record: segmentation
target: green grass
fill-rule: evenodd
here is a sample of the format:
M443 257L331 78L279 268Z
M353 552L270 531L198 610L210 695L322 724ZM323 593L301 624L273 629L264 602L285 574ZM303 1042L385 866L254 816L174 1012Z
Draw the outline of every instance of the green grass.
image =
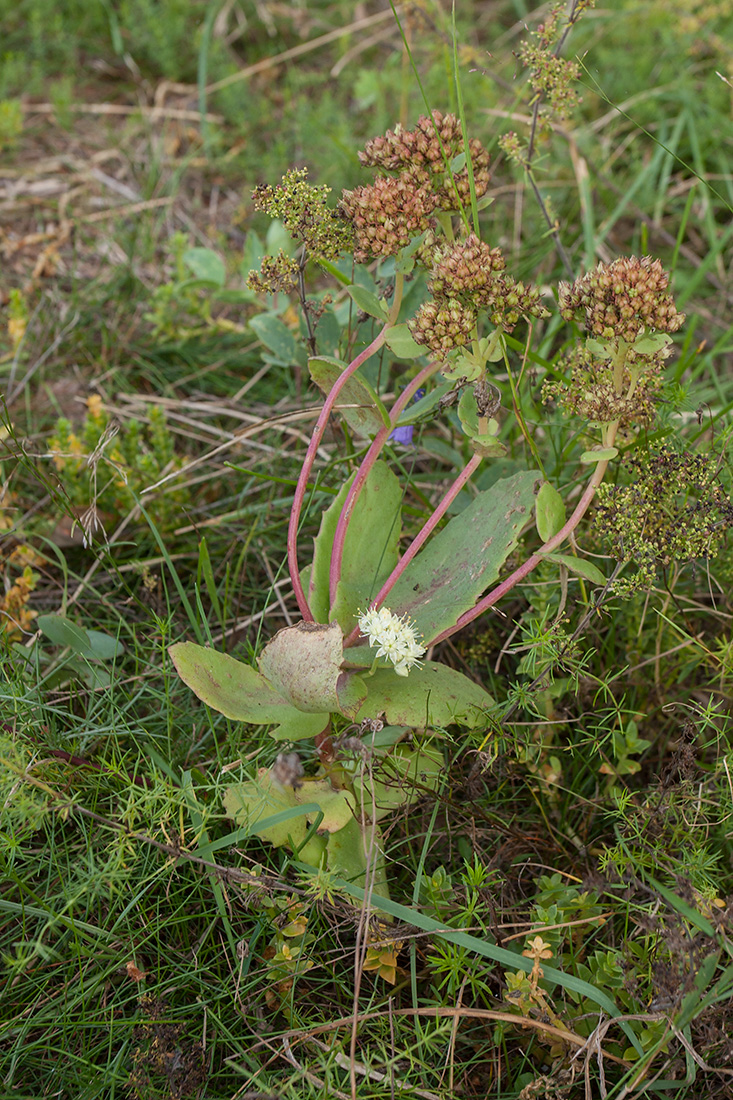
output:
M650 1081L676 1100L729 1095L731 837L733 738L730 721L733 551L659 574L652 592L594 602L590 586L572 580L566 604L553 566L541 566L494 611L442 646L439 658L476 679L502 703L505 720L495 731L442 730L443 785L388 821L385 832L398 963L395 985L365 970L356 989L359 889L326 881L226 819L221 802L227 785L273 763L280 748L264 729L230 721L199 703L176 675L166 649L177 640L199 640L250 661L274 633L298 617L287 579L285 533L299 466L319 400L304 371L272 363L249 320L270 304L245 291L246 262L268 235L268 220L253 211L250 188L304 162L335 193L367 181L355 154L367 138L425 111L415 76L387 19L205 96L218 121L83 116L74 106L105 102L151 105L163 79L191 86L165 102L196 112L203 87L349 22L351 7L334 3L283 8L243 3L243 33L211 3L54 4L0 2L5 54L0 97L23 106L0 115L9 179L51 178L60 188L39 201L27 191L1 215L4 232L30 239L7 256L2 276L0 377L13 398L5 415L0 544L6 595L27 563L39 575L25 608L107 636L104 659L34 623L0 641L0 1097L287 1097L373 1096L508 1097L602 1095L597 1059L573 1061L548 1028L565 1026L585 1040L599 1021L599 1006L577 988L584 981L624 1013L651 1018L603 1033L605 1086L615 1098L639 1071L619 1064L634 1040ZM702 24L668 19L668 4L616 5L587 14L569 45L584 61L581 113L541 143L534 169L576 273L600 260L647 250L674 270L674 298L688 316L666 370L663 412L650 438L716 454L728 493L733 328L730 312L730 88L730 17L719 4ZM553 286L564 274L530 190L495 143L529 109L513 51L538 13L512 4L458 6L462 92L470 128L492 150L494 203L482 216L486 239L501 246L517 276ZM518 390L519 410L549 478L567 496L584 483L582 426L541 405L541 379L553 370L570 331L553 318L538 336ZM47 452L60 415L81 439L88 395L98 393L120 426L96 467L101 527L91 549L82 545L78 525L95 492L87 470L57 469ZM404 513L416 530L462 456L462 436L451 420L418 431L418 452L391 455L410 483ZM408 27L411 51L431 106L455 110L449 21L433 7ZM300 533L305 549L361 444L340 428L327 438ZM543 930L560 977L544 990L549 1011L520 1017L526 932ZM224 290L182 288L174 234L223 257ZM511 386L500 377L508 460L529 466L532 457L513 427ZM50 239L29 240L67 213L75 224L41 274L33 266ZM281 961L297 918L305 923L301 968ZM607 544L587 525L580 542L610 576ZM398 368L386 361L367 377L383 392L404 384ZM129 193L68 176L91 162ZM165 408L168 435L156 445L148 433L149 407ZM154 495L142 491L166 474L169 446L182 472ZM23 343L14 345L6 326L15 307L28 323ZM32 114L30 100L56 102L57 116ZM308 775L317 767L309 741L299 746ZM499 469L488 465L475 480L487 488ZM297 306L283 315L297 337Z

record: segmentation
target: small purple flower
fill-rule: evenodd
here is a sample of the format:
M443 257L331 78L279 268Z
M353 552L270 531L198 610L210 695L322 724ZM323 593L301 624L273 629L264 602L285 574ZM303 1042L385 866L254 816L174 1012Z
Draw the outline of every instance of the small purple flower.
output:
M413 445L414 425L405 425L395 428L389 435L388 440L406 447ZM426 389L418 389L415 394L411 403L415 403L425 396Z
M389 440L406 447L412 445L413 439L414 425L405 425L394 429L390 434Z

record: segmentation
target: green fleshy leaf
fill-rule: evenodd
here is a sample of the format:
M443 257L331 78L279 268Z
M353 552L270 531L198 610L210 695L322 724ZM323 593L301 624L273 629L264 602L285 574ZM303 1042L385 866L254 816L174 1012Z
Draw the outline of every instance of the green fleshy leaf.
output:
M296 342L291 332L279 317L272 313L263 313L250 318L249 325L261 341L274 355L277 362L289 365L297 360L297 350Z
M638 353L644 355L652 355L656 354L672 343L672 338L666 333L645 333L639 335L632 344L633 350Z
M597 585L605 586L607 578L597 566L586 559L564 554L550 553L542 556L548 560L564 566L571 572Z
M384 427L389 426L389 416L384 406L371 385L356 374L346 382L339 395L335 410L341 414L352 429L361 436L367 438L375 435ZM312 379L323 393L327 395L347 365L340 360L332 357L322 357L308 359L308 368Z
M521 471L511 477L500 480L479 495L426 544L394 586L386 602L390 610L399 615L409 614L426 643L455 624L459 616L473 607L485 589L495 581L504 562L516 545L522 529L534 506L537 475L534 471Z
M593 356L602 360L610 359L613 353L614 347L611 342L597 339L590 337L586 341L586 348Z
M385 757L372 776L366 771L355 776L353 783L359 809L372 821L378 821L400 807L410 805L425 793L425 788L436 790L440 784L440 780L445 768L444 753L436 746L424 746L416 750L401 746Z
M294 742L315 737L326 729L331 717L330 713L309 713L297 710L291 707L278 726L268 731L271 737L277 741L290 741Z
M65 648L69 647L74 652L81 654L88 654L91 648L88 631L62 616L49 614L38 616L36 624L42 632L54 645Z
M492 434L473 436L470 441L470 445L473 451L484 458L497 458L502 457L507 454L507 448Z
M544 544L560 531L566 522L566 512L563 500L558 491L548 482L544 482L540 488L536 500L536 525L538 533Z
M457 721L473 729L485 723L485 711L495 709L495 702L484 689L459 672L439 663L426 661L421 668L413 668L406 677L398 676L392 669L378 669L368 680L368 697L356 715L356 721L384 716L388 724L416 728L443 727Z
M227 787L223 800L225 812L232 819L277 847L287 844L290 836L296 847L307 837L307 824L312 824L323 814L318 827L319 832L336 832L353 819L354 796L344 790L334 790L327 780L307 780L296 790L289 786L282 786L273 779L269 768L258 769L256 778Z
M440 400L454 388L453 383L447 381L438 384L424 397L409 405L400 416L397 421L397 426L403 426L413 424L440 406Z
M614 447L609 447L584 452L580 457L580 462L584 464L591 464L600 462L610 460L618 456L618 449Z
M169 653L179 676L203 702L231 719L258 724L285 722L292 719L293 706L254 668L218 651L187 642L175 644L169 648Z
M378 825L362 824L353 816L350 822L329 837L326 856L328 870L351 882L363 887L365 883L367 866L371 867L369 878L373 896L380 898L389 898L386 865L384 854L384 841Z
M346 634L354 627L357 612L366 608L397 563L401 523L402 488L398 479L385 463L377 462L370 472L352 514L346 536L341 577L334 606L329 605L329 574L334 536L339 517L354 475L343 486L323 516L315 547L308 594L308 601L315 618L322 623L336 620Z
M387 346L401 359L414 359L426 354L426 348L415 341L407 324L403 323L390 328L385 339Z
M371 291L365 287L357 284L353 284L345 288L347 292L361 311L382 321L386 321L388 317L388 308L386 302Z
M121 642L107 634L93 629L88 630L59 615L49 614L38 616L36 624L42 632L54 645L70 649L75 653L88 659L104 661L112 660L124 653L124 647Z
M183 253L182 260L197 280L219 287L224 286L226 279L226 267L223 259L219 254L210 249L202 247L194 247L187 250Z

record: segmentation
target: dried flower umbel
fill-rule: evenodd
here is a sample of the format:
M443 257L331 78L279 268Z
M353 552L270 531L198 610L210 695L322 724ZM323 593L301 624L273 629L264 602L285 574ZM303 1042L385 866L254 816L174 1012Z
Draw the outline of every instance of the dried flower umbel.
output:
M573 349L560 363L570 375L564 382L547 381L543 388L543 400L555 399L567 410L596 425L614 426L613 431L650 427L654 423L656 404L661 388L660 370L671 351L671 340L667 334L677 330L684 320L667 289L670 278L658 259L631 257L618 258L610 264L599 264L595 270L568 284L561 284L559 295L561 313L566 318L583 320L590 337L585 346Z
M578 346L558 361L557 367L567 373L569 382L545 381L542 390L543 402L555 400L569 413L579 416L592 425L602 425L617 421L620 430L651 427L656 416L656 406L662 387L661 371L664 357L661 353L646 358L643 365L644 373L634 378L631 366L624 364L619 393L616 387L613 367L609 359L601 359L588 347Z
M339 212L352 223L356 239L355 258L360 264L380 256L394 255L415 237L432 227L439 212L456 210L470 201L471 187L468 166L453 171L450 164L465 151L461 125L455 115L433 111L432 118L422 116L413 131L399 127L369 141L359 157L362 164L382 171L373 184L343 192ZM468 142L475 195L479 197L486 193L489 181L489 154L477 139Z
M671 295L667 291L669 276L658 259L631 256L619 258L608 265L600 263L596 269L573 282L560 284L559 295L560 312L566 320L582 319L589 334L608 340L622 339L632 344L644 329L667 333L678 331L685 319L685 315L678 312Z
M452 349L467 346L476 337L479 312L486 311L492 324L508 331L523 317L548 315L537 289L516 281L506 273L506 262L500 250L487 244L471 233L463 240L453 244L433 247L431 261L432 276L428 287L434 298L423 304L410 325L414 339L444 358Z

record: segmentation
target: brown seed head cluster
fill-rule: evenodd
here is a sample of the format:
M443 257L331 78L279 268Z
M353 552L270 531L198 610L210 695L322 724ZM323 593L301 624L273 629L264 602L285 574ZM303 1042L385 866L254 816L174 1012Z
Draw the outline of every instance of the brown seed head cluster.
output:
M678 313L671 296L667 291L669 276L657 258L632 256L619 258L608 265L602 263L593 271L579 278L572 284L564 283L560 285L559 300L561 314L567 320L584 318L588 332L598 337L611 340L621 338L630 343L645 329L671 333L677 331L684 322L684 314Z
M664 357L661 353L644 359L643 374L632 378L632 370L637 374L630 355L624 371L621 389L617 393L610 361L597 359L587 347L578 346L559 361L558 368L569 376L569 382L545 381L542 390L543 404L555 400L569 413L577 415L592 424L600 425L618 421L620 430L651 427L656 416L656 405L662 386L661 372Z
M456 298L445 298L440 300L429 300L421 306L416 316L409 324L412 335L417 343L425 345L437 356L443 358L453 349L465 346L470 343L476 324L476 312L465 306Z
M466 166L451 177L446 167L455 157L464 152L464 143L460 120L454 115L434 111L431 118L422 115L413 131L399 126L383 135L370 140L359 154L359 160L363 165L399 172L410 169L437 194L439 207L446 210L454 210L458 206L456 191L464 203L470 200L470 191ZM477 139L470 139L469 144L476 194L480 197L486 192L489 182L489 154Z
M339 211L343 217L352 222L356 238L355 259L363 263L374 257L393 255L413 238L434 225L434 216L439 210L450 211L470 200L469 172L466 165L454 171L449 168L454 159L465 151L461 126L456 116L435 111L431 118L422 116L412 131L399 126L383 135L370 140L359 156L362 165L376 168L386 174L377 177L374 184L343 193ZM489 183L489 155L478 140L472 139L469 144L476 197L485 194Z
M415 342L425 344L440 355L469 343L474 333L479 311L486 309L494 325L510 331L522 316L547 316L547 311L541 303L538 290L516 281L505 272L506 262L500 250L489 246L472 233L461 242L432 250L432 277L428 286L434 299L423 304L410 325Z
M432 216L438 205L438 198L428 187L420 183L411 170L407 170L396 177L378 177L373 184L343 193L339 211L353 224L355 239L354 257L358 263L364 263L375 257L393 255L432 224Z

